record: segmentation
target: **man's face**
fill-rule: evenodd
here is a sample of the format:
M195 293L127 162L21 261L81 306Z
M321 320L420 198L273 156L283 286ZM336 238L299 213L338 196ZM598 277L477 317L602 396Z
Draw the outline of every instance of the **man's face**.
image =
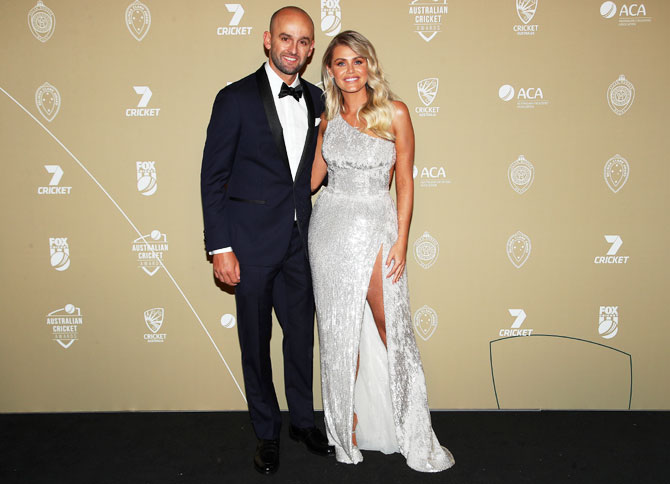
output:
M276 18L271 32L264 32L264 45L270 51L270 64L287 76L292 76L298 73L306 63L314 48L313 28L311 20L300 12L289 11L281 12Z

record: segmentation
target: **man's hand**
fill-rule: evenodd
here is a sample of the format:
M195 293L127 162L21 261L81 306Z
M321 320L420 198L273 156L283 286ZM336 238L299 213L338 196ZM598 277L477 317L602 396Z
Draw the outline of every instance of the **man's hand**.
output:
M213 254L213 269L215 277L220 281L231 286L236 286L240 281L240 269L238 260L234 252L224 252L224 253Z

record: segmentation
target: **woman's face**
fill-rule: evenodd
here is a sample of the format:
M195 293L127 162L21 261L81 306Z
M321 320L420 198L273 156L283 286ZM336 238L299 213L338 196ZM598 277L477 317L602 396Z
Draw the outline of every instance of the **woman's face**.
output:
M368 66L367 59L353 51L352 49L344 45L337 45L333 51L332 61L328 67L328 71L336 84L343 93L355 93L365 88L368 78Z

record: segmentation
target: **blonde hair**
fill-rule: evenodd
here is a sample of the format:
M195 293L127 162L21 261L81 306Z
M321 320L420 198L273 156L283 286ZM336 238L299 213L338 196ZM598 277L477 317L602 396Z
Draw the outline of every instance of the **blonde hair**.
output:
M368 76L366 87L368 98L365 104L359 108L356 117L365 121L367 129L376 135L387 140L394 141L395 137L391 129L394 112L393 101L397 99L391 90L389 85L379 64L375 49L368 39L356 31L349 30L339 33L329 44L324 54L322 64L322 79L325 96L325 109L326 119L330 121L342 112L343 102L343 96L341 91L334 81L329 75L328 68L332 62L334 49L338 46L343 45L348 47L358 55L363 57L367 60Z

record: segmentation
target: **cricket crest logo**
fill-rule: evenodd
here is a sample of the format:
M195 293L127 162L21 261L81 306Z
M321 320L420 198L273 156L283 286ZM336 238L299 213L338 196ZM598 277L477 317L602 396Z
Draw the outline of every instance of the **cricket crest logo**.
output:
M46 82L36 90L35 97L36 106L41 115L50 123L55 118L59 111L61 103L61 97L57 88L47 82Z
M607 92L607 101L612 111L616 114L620 116L626 113L633 103L635 96L635 89L633 84L626 79L624 75L620 75L618 79L609 86Z
M152 308L144 311L144 317L145 323L150 331L155 334L159 331L163 323L164 315L164 308Z
M52 36L55 30L55 25L56 21L54 13L41 1L38 1L36 5L28 12L28 22L30 30L34 37L41 42L47 42Z
M537 8L538 0L516 0L516 7L517 13L520 19L524 24L528 24L533 18L536 12Z
M422 339L426 341L434 334L438 324L438 319L436 311L427 305L424 305L414 313L414 325L417 332Z
M521 268L527 261L531 252L531 242L528 236L520 231L518 231L510 237L507 242L507 254L509 259L516 268Z
M630 170L629 164L626 159L618 154L611 158L605 163L604 172L604 178L609 188L616 194L626 183L628 181Z
M534 168L531 162L525 159L524 155L520 155L517 160L511 163L508 169L508 178L510 185L517 193L522 194L530 187L534 179Z
M417 89L418 95L420 99L425 106L430 106L436 98L438 90L439 80L438 78L428 78L417 82Z
M436 261L439 254L439 245L436 239L432 237L427 231L414 242L414 254L416 262L424 269L429 269Z
M138 41L142 41L149 31L151 24L151 16L149 8L143 3L138 0L136 0L128 6L125 13L125 20L127 28L133 37Z

